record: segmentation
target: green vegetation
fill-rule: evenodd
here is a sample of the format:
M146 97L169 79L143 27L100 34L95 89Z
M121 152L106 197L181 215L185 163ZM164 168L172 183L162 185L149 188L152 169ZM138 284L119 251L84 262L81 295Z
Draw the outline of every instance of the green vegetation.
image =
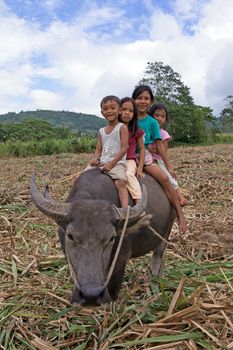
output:
M36 111L27 111L18 113L10 112L0 116L0 157L12 156L21 157L40 155L49 155L59 153L75 152L76 153L84 152L86 153L93 152L96 142L97 131L106 124L104 119L93 115L63 111L38 110ZM226 105L220 114L219 119L214 116L210 107L196 106L190 92L190 88L185 85L181 80L181 76L168 65L164 65L161 61L153 63L148 63L144 76L139 82L139 84L147 84L151 86L157 102L163 102L167 106L169 113L169 119L168 130L172 136L171 146L184 145L208 145L216 143L233 143L233 96L229 95L226 99Z
M8 141L12 142L19 141L28 141L32 140L38 142L38 141L47 140L52 138L59 139L65 139L76 136L76 134L68 129L63 127L55 127L47 121L38 119L29 119L31 118L22 120L22 122L18 123L2 125L0 130L0 141Z
M76 133L72 132L68 129L63 127L59 128L55 127L45 120L33 119L24 119L21 123L9 124L3 125L0 129L0 157L12 156L17 157L22 157L40 155L48 155L62 153L83 153L81 152L90 153L95 149L96 141L96 135L88 134L82 136Z
M9 124L21 123L25 119L38 119L46 121L57 127L69 129L74 132L81 134L83 133L88 134L97 134L99 128L103 127L105 124L105 120L94 115L93 115L63 111L38 110L36 111L22 111L19 113L10 112L6 114L0 115L0 124L4 125ZM2 132L0 127L0 140Z
M226 97L226 105L224 109L222 111L220 115L220 127L223 132L228 133L233 133L233 95L230 95Z
M11 142L7 142L0 144L0 157L12 156L17 157L23 157L39 155L49 155L63 153L89 153L94 151L96 144L96 137L87 136L85 137L80 137L61 140L57 139L50 139L44 140L40 142L32 141L28 141L24 142L20 141Z
M220 143L225 144L233 144L233 132L232 134L228 133L224 134L216 134L215 137L215 143L222 144Z
M157 102L162 102L167 106L169 113L169 122L168 129L171 133L175 142L182 142L195 144L203 142L207 137L209 131L207 128L207 123L212 126L214 126L215 117L213 115L210 107L204 107L195 105L193 99L190 94L190 90L181 80L181 76L168 65L165 65L161 62L156 62L152 63L148 63L145 73L145 77L139 81L139 84L148 84L152 89Z

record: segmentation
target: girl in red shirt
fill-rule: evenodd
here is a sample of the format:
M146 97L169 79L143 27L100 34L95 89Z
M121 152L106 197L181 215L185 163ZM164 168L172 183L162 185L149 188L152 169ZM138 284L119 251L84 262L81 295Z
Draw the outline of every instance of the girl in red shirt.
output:
M135 103L133 99L128 97L124 97L126 98L121 99L121 110L119 120L123 123L128 126L129 134L129 145L127 155L127 171L126 169L127 186L128 190L136 204L140 200L141 196L141 188L137 178L138 177L143 178L143 170L145 154L145 150L144 146L143 137L144 132L138 128L137 117L137 108ZM136 147L139 155L138 162L136 159Z

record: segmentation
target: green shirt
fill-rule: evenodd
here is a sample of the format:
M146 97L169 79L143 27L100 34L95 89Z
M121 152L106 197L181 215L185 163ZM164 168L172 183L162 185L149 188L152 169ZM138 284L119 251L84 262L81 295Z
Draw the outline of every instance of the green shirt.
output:
M160 132L160 128L157 120L152 117L148 115L146 117L142 119L138 119L138 127L144 131L143 139L145 147L146 149L149 143L150 144L159 139L159 140L163 140L162 139Z

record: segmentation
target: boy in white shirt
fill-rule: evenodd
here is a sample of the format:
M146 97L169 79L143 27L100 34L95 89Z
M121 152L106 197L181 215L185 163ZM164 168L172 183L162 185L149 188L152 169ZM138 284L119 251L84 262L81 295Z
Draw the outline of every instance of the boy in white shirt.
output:
M107 121L107 126L99 130L96 148L93 159L91 160L90 165L94 167L98 166L114 180L117 190L118 190L121 207L128 207L128 193L126 183L126 157L128 146L128 127L122 123L120 123L118 119L120 111L120 100L118 97L110 95L103 98L100 105L102 114Z

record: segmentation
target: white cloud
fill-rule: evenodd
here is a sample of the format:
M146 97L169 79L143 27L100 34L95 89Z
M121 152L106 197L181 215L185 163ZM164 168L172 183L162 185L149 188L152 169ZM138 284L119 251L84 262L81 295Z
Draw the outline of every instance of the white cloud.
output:
M60 94L51 92L52 91L41 90L37 89L39 90L32 90L30 94L31 100L33 104L37 106L37 109L45 109L60 110L64 104L63 98Z
M44 5L50 10L52 10L59 6L61 4L62 0L44 0Z
M206 0L176 0L174 3L174 10L176 17L177 15L180 20L185 20L199 18L200 20L201 13L203 6L207 3Z
M135 24L135 19L129 19L122 9L116 12L116 7L107 6L103 9L92 3L90 10L84 2L85 17L82 12L69 23L56 20L47 29L41 29L34 23L19 18L8 10L4 3L0 1L0 10L4 9L0 15L0 33L1 45L0 68L0 113L29 109L63 109L96 114L100 115L99 110L99 103L103 96L111 93L121 96L131 95L133 88L143 76L144 71L148 62L161 61L171 66L173 70L181 74L182 81L191 88L191 93L195 100L195 103L213 107L216 113L220 111L224 103L223 98L232 93L233 25L233 2L229 0L213 0L209 1L193 0L176 0L174 9L174 13L166 14L159 10L154 8L151 1L147 1L147 5L151 10L151 17L136 30L144 30L147 39L141 40L121 40ZM194 34L191 36L184 32L184 21L194 16L192 12L195 6L195 18L196 22L193 26ZM47 0L47 6L54 7L59 5L59 0ZM113 24L113 31L100 31L108 24ZM101 29L94 32L93 27Z
M150 39L155 41L158 40L166 41L173 40L182 35L182 33L180 28L175 18L171 15L162 13L161 11L155 11L152 16L150 20Z
M203 8L203 15L198 25L197 31L202 35L205 36L214 41L228 39L233 40L233 2L230 0L213 0Z

